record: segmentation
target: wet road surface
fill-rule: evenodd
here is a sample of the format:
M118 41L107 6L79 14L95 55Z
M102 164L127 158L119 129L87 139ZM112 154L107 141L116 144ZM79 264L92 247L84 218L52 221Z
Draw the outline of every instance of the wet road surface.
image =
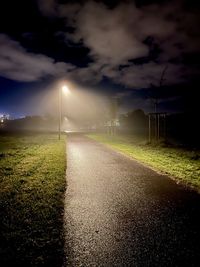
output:
M110 266L132 266L136 267L157 266L181 266L200 266L200 195L186 190L169 179L118 153L86 137L79 135L72 135L68 137L67 186L65 201L65 212L66 266Z

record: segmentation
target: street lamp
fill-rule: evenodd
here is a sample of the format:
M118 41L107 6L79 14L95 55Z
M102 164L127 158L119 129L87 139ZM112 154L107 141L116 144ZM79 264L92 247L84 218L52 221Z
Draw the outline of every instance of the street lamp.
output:
M62 88L63 93L68 94L69 93L69 89L68 86L64 85Z
M62 115L62 93L68 94L70 92L68 87L65 85L60 88L59 89L59 130L58 128L59 133L58 136L60 141L61 137L61 131Z

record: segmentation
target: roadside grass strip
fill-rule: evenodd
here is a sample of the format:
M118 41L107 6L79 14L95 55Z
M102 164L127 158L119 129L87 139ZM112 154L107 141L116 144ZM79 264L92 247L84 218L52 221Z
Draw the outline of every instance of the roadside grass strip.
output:
M66 162L65 141L64 136L61 141L57 140L57 136L52 134L7 135L1 135L0 138L0 234L0 266L62 266L64 241L63 234L63 221L65 180Z
M90 134L87 136L101 143L108 145L108 146L145 164L150 167L156 171L160 172L169 176L177 181L177 183L181 183L194 189L200 192L200 151L193 151L178 147L166 146L162 144L155 144L151 145L146 143L144 138L140 138L132 136L114 136L114 137L102 134Z

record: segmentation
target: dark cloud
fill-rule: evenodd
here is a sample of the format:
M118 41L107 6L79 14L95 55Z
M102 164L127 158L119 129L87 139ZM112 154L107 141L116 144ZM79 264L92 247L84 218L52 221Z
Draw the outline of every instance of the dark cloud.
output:
M112 9L101 2L91 1L85 1L84 4L73 3L61 5L52 2L43 0L40 6L44 13L47 13L44 3L48 3L48 9L51 7L58 17L66 18L66 24L71 26L75 30L71 33L66 32L66 37L75 43L79 43L89 48L90 52L89 54L93 62L85 68L75 70L72 76L80 80L98 82L104 77L108 78L127 87L134 88L148 87L150 83L158 83L163 68L167 63L168 67L166 82L168 84L179 83L184 81L190 76L189 73L193 71L184 66L182 62L182 55L189 53L199 53L200 40L198 28L198 12L190 9L186 11L182 1L169 1L159 4L158 2L147 5L136 6L133 1L122 1ZM147 58L145 64L131 64L129 62L139 58ZM150 58L152 44L159 49L159 53L156 54L155 58ZM118 68L122 65L126 65L126 68ZM144 42L150 38L152 42Z
M42 13L47 16L52 16L56 15L56 1L54 0L37 0L39 8Z
M51 75L55 76L64 75L68 78L85 83L98 83L106 77L115 83L130 88L147 88L151 83L158 84L163 68L168 64L168 69L166 73L166 84L174 84L183 82L190 78L192 74L198 75L197 66L187 66L184 61L188 54L193 53L193 57L199 52L200 40L198 25L199 19L199 12L191 7L187 9L184 4L185 1L178 0L174 1L153 1L149 4L146 3L150 1L111 1L113 5L107 5L108 1L72 1L38 0L37 2L40 11L46 17L64 21L66 27L59 34L60 38L65 42L66 50L73 46L88 49L87 56L87 66L83 67L78 66L76 67L66 63L55 63L53 59L46 56L29 53L17 43L10 40L4 36L1 36L1 45L3 48L0 53L1 59L0 72L3 76L17 80L31 81L40 79L46 75ZM61 56L65 55L64 48ZM138 6L138 2L144 3Z
M55 62L53 59L43 55L37 54L29 53L17 42L12 40L7 36L3 34L0 34L0 75L7 78L18 81L30 82L39 80L47 76L52 76L59 77L66 74L66 73L74 68L71 64L67 64L63 62Z
M186 80L186 76L185 76L183 76L184 72L186 74L186 70L184 66L183 65L179 65L169 64L168 65L162 64L158 64L154 62L148 62L150 63L139 65L132 65L124 68L120 71L117 71L115 77L113 77L114 81L123 85L127 87L136 89L139 88L148 88L152 84L155 86L159 87L159 85L161 77L163 70L164 70L166 66L167 68L164 78L164 84L167 85L171 85L184 82Z

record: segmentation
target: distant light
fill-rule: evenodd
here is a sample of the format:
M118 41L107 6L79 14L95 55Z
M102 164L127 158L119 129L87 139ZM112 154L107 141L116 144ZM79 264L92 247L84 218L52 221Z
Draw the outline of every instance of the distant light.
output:
M63 93L67 94L71 91L69 89L66 85L62 87L62 89Z
M1 123L5 122L3 121L5 120L1 119Z

